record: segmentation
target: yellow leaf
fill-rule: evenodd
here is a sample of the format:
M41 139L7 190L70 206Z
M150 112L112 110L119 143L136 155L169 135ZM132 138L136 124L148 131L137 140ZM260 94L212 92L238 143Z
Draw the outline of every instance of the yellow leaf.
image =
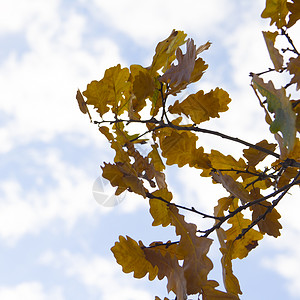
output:
M151 263L153 267L158 267L158 272L157 277L161 280L166 276L168 280L167 287L168 292L173 291L176 295L176 299L183 300L187 299L186 286L186 281L183 268L180 266L176 257L172 257L168 252L163 256L159 249L153 248L145 248L143 250L145 254L147 260Z
M288 28L294 25L300 18L300 2L297 0L292 0L293 3L288 2L287 5L288 10L292 13L289 16L289 21L287 25Z
M180 132L173 131L170 136L164 138L161 144L162 156L168 159L167 160L166 163L169 165L177 164L180 168L181 167L189 163L193 159L192 156L196 148L196 140L198 139L196 135L192 133L188 132L184 132L178 133Z
M296 57L298 58L290 58L289 62L287 65L287 69L291 75L294 75L290 83L292 84L296 84L296 89L299 90L300 88L300 56Z
M261 233L266 233L271 236L277 237L280 236L280 231L279 231L282 227L278 220L281 216L274 207L271 212L266 215L266 217L258 222L258 226L260 230ZM251 208L253 211L252 217L252 221L254 221L259 217L264 214L267 209L268 206L271 206L271 203L267 201L264 201L259 204L252 205Z
M227 238L226 233L222 228L216 229L218 239L220 243L220 250L222 254L221 262L222 264L222 270L223 280L226 291L235 295L242 294L238 280L233 273L232 266L232 254L233 246L232 248L233 241L224 242ZM214 209L214 215L217 217L224 217L224 211L228 210L233 201L233 197L226 197L218 200L218 205ZM218 222L216 219L216 223Z
M140 278L144 277L149 272L149 280L153 280L157 276L158 272L158 268L150 263L146 258L144 251L140 247L137 242L128 236L124 237L119 235L119 242L116 242L114 246L111 249L116 259L117 263L121 265L123 272L127 273L134 272L134 278Z
M156 170L159 171L163 171L165 168L165 166L162 160L158 151L158 145L155 143L156 144L152 145L151 144L152 150L153 151L149 152L148 157L151 158L151 162Z
M83 114L86 114L87 113L90 119L91 122L92 120L92 119L87 106L85 101L79 89L77 91L76 97L80 110Z
M169 37L166 39L158 43L157 48L156 46L155 54L153 58L152 64L149 68L152 75L156 74L156 71L160 70L162 68L163 73L164 72L168 69L175 58L175 52L179 46L183 45L185 43L185 39L186 35L183 31L179 31L173 30Z
M265 40L269 54L274 66L276 71L280 71L278 70L282 69L283 63L283 56L279 53L278 49L274 47L275 40L278 34L278 32L264 32L263 30L263 36Z
M276 27L279 29L286 25L286 23L285 19L288 13L287 5L287 0L266 0L266 6L264 10L261 15L262 18L271 18L270 25L271 25L275 22Z
M239 212L227 221L227 222L233 226L226 231L226 236L227 242L231 240L235 242L233 244L232 255L232 259L238 258L242 259L247 256L250 251L258 245L258 241L263 238L263 234L252 228L239 239L235 240L242 232L242 230L247 228L252 222L248 219L244 219L243 214ZM237 199L235 199L231 207L232 211L237 208Z
M143 183L137 176L133 168L129 164L125 163L118 162L113 165L104 163L104 166L100 168L102 168L103 172L102 176L110 181L111 185L118 187L115 194L118 195L127 189L132 192L139 194L146 198L146 190L143 185Z
M186 99L181 102L177 100L174 104L169 107L169 112L177 114L183 114L191 118L194 123L199 124L212 118L219 117L219 112L223 112L228 109L227 104L231 101L227 93L221 89L217 88L215 90L211 90L210 92L206 94L201 90L194 94L189 95Z
M150 213L152 216L154 220L152 224L152 226L156 226L161 225L164 227L168 226L171 222L171 220L168 203L165 202L159 199L153 198L149 200L150 208ZM156 191L151 194L156 197L160 197L169 202L172 200L172 194L166 189Z
M87 86L87 90L82 93L87 99L87 104L93 105L97 110L101 117L107 112L109 111L111 105L112 112L117 114L121 114L124 110L129 108L125 105L128 103L131 86L131 83L127 80L129 80L129 72L128 68L121 69L120 64L114 67L113 67L106 70L103 79L99 81L93 81Z
M222 184L222 185L230 194L236 198L240 199L243 204L244 204L252 200L248 192L243 186L241 183L235 181L231 176L224 174L223 175L221 171L214 172L213 170L211 173L212 178L217 182Z
M153 95L155 89L154 78L151 77L150 74L149 70L139 65L131 65L130 68L132 78L133 86L133 92L136 97L136 101L134 108L135 111L139 111L147 104L144 100L148 97Z
M221 170L223 174L227 174L229 175L235 180L241 175L234 171L229 171L232 170L244 170L246 169L246 165L243 159L241 158L237 161L230 155L225 156L223 154L216 150L211 150L211 154L209 154L209 159L211 163L212 168L216 169L217 170Z
M226 291L235 295L238 296L238 294L242 294L240 287L239 282L235 275L233 274L232 265L232 258L233 242L229 240L226 244L226 247L221 247L220 250L223 255L221 259L222 266L223 270L223 275L224 285L226 289Z
M203 171L201 174L201 176L211 176L209 175L211 168L211 164L207 153L204 153L204 151L203 147L198 147L200 148L195 149L191 157L192 158L190 162L189 161L189 166L192 167L199 169L203 169Z
M176 57L178 61L177 65L172 64L171 67L166 70L166 72L158 79L162 82L168 83L172 86L173 85L175 86L180 84L183 82L189 82L193 70L194 70L196 55L196 47L194 43L193 39L188 39L186 45L186 53L187 54L183 55L181 49L177 47L176 53Z
M243 150L243 156L247 159L249 167L250 166L255 166L265 158L268 154L264 152L252 148L248 148L248 149ZM276 144L271 143L273 144L267 142L266 140L262 140L261 142L254 144L257 146L264 148L268 150L274 151L276 147Z
M203 300L238 300L239 298L239 297L235 295L230 293L226 293L215 289L209 286L203 289Z

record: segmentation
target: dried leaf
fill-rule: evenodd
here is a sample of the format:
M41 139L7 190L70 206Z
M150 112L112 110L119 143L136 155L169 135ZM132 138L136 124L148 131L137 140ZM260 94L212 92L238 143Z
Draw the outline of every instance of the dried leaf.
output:
M196 51L196 56L203 52L203 51L208 50L212 43L208 41L209 42L207 42L204 44L198 47Z
M158 267L158 273L157 275L160 280L167 276L168 281L167 286L168 292L173 291L176 295L177 300L183 300L187 299L186 286L186 281L183 268L180 266L176 257L172 257L168 252L163 256L159 249L153 248L145 248L143 250L145 254L147 260L151 263L153 267Z
M299 90L300 88L300 56L296 57L298 58L290 58L289 62L287 65L287 69L291 75L294 75L290 83L292 84L296 84L296 89Z
M298 0L291 0L293 3L288 2L287 5L288 10L292 13L289 16L289 20L287 26L289 28L295 24L300 18L300 1Z
M268 156L268 154L264 152L258 150L256 149L251 148L243 150L243 156L247 159L249 167L250 166L255 166L260 162L264 160L264 158ZM255 145L266 149L272 151L274 151L276 147L276 144L272 144L267 142L267 140L263 140L260 142L255 144Z
M243 204L244 204L252 200L248 192L243 186L241 183L235 181L231 176L224 174L221 172L217 170L217 172L211 172L211 175L213 179L217 182L222 184L225 189L233 196L236 198L240 199Z
M178 63L177 65L172 64L170 68L166 70L166 72L158 79L162 82L169 83L172 87L172 85L176 86L184 82L189 82L192 73L194 69L196 56L196 47L194 43L193 39L188 39L186 45L186 54L182 54L181 48L177 48L176 52L176 56Z
M279 53L278 49L274 47L275 40L278 34L278 32L264 32L263 30L263 36L265 40L269 54L274 66L276 71L278 71L282 69L283 63L283 56Z
M175 52L179 46L183 45L185 43L185 39L186 35L183 31L179 31L173 30L169 37L163 41L159 42L155 50L155 54L153 58L152 65L148 68L150 72L151 75L155 75L157 71L163 68L162 71L164 72L168 69L175 58Z

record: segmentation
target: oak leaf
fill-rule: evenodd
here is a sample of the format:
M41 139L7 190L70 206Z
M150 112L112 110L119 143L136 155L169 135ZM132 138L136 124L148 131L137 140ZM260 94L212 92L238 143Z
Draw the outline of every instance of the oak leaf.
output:
M150 74L149 70L139 65L131 65L130 67L133 92L135 96L136 97L132 99L132 108L135 113L136 113L140 111L145 107L146 103L145 99L146 99L153 96L155 89L155 84L154 79Z
M163 199L169 203L172 199L172 194L166 189L162 189L151 193L155 197L149 200L150 208L150 213L152 216L154 220L152 224L152 226L156 226L161 225L164 227L168 226L171 222L171 220L169 208L169 204L159 199L155 198L156 197L159 197Z
M79 107L80 111L84 114L86 114L87 113L91 122L92 122L92 118L90 114L89 110L85 101L82 94L78 88L77 92L76 97Z
M151 263L153 267L158 267L158 272L157 277L161 280L166 276L168 280L167 287L168 292L173 291L176 295L177 300L183 300L187 299L186 281L183 268L179 265L177 257L172 257L168 252L163 256L159 249L153 248L145 248L143 250L145 254L147 260Z
M87 104L92 105L96 108L99 113L101 117L108 112L111 105L112 112L116 114L121 114L125 110L129 108L126 105L128 101L131 87L131 83L129 81L129 72L128 68L121 68L120 64L116 66L106 70L103 78L99 81L92 81L87 87L86 91L83 92L83 94L87 99Z
M275 40L278 34L278 32L266 32L262 31L263 35L269 54L269 55L272 61L276 71L280 71L278 70L282 69L283 63L283 56L280 54L278 49L274 47Z
M293 3L288 2L287 5L288 10L292 13L289 16L289 20L287 26L288 28L294 25L300 18L300 4L299 0L292 0Z
M130 165L126 163L117 162L113 165L104 163L104 167L101 167L103 171L102 176L110 181L111 185L118 187L115 193L117 195L121 194L123 191L127 190L142 195L145 199L147 190L144 188L142 180L140 180L134 170Z
M155 53L151 66L148 68L153 76L156 72L162 68L163 73L164 72L168 69L175 58L175 53L176 49L185 43L185 37L187 36L183 31L179 31L173 30L169 37L166 39L158 43L155 50Z
M183 82L189 82L193 70L194 70L196 55L196 47L194 43L193 39L188 39L186 45L186 54L183 54L181 49L177 48L176 52L176 56L178 63L177 65L172 64L170 68L166 70L166 72L158 79L162 82L168 83L172 86L173 85L178 85L182 83Z
M278 220L281 216L275 208L273 208L271 212L266 215L266 217L261 220L257 224L259 228L261 233L265 233L271 236L277 237L280 236L280 230L282 227ZM259 217L264 214L267 209L267 207L273 205L269 202L267 201L263 201L259 203L261 204L256 204L251 207L253 211L252 217L252 221L254 221Z
M220 152L216 150L211 150L211 154L209 154L209 158L212 168L216 169L217 170L221 170L223 174L227 174L229 175L235 180L241 175L236 172L236 171L245 170L246 166L246 165L245 161L241 158L237 161L230 155L225 156Z
M177 100L174 104L169 107L169 112L177 114L183 114L190 118L194 123L199 124L212 118L219 117L219 112L223 112L229 109L227 105L231 100L226 92L219 88L214 89L216 90L212 90L208 93L204 94L204 91L201 90L194 94L189 95L186 99L181 102Z
M124 237L119 235L119 242L116 242L114 246L111 249L118 264L120 264L124 273L134 272L134 278L143 278L149 272L149 280L153 280L157 276L158 272L158 267L153 265L147 260L144 252L135 240L134 240L128 236Z
M287 65L287 69L291 75L294 75L290 83L292 84L296 84L296 89L299 90L300 88L300 56L296 57L298 58L290 58L289 62Z
M196 135L190 132L180 132L172 131L171 135L164 138L161 143L162 156L168 159L166 162L168 165L176 164L180 167L184 166L184 165L189 163L193 158L192 156L196 148L196 142L198 138Z
M237 240L236 239L243 231L245 229L252 223L250 219L245 219L242 213L238 212L227 221L227 222L233 226L226 231L226 237L227 241L234 241L233 245L232 254L232 259L238 258L242 259L247 256L250 251L258 245L258 241L263 238L263 234L256 230L252 228L247 232L243 236ZM230 208L233 212L238 206L237 199L234 200Z
M250 166L255 166L260 162L264 160L264 158L268 156L268 154L259 150L253 148L243 149L243 156L247 159L249 167ZM276 147L276 144L266 142L268 141L266 140L262 140L262 141L255 144L255 145L271 151L274 151Z
M270 24L271 26L274 22L278 29L279 29L286 25L286 23L285 19L288 13L287 5L287 0L266 0L266 6L264 10L261 15L262 18L271 18Z
M284 142L284 146L287 146L289 152L292 150L295 142L296 134L296 115L292 108L291 103L286 95L286 91L283 87L279 90L275 89L271 80L266 84L263 80L256 75L254 75L252 81L255 88L259 91L261 95L267 97L268 109L270 112L275 114L275 120L271 123L270 128L271 133L276 133L281 130Z
M222 184L222 185L230 194L236 198L240 199L243 204L244 204L252 200L248 192L243 186L241 183L235 181L231 176L224 174L223 175L221 171L214 172L213 170L211 173L212 178L217 182Z
M187 284L187 294L194 294L202 292L202 288L208 284L214 284L214 286L219 285L214 281L208 281L207 277L209 272L213 267L211 260L207 256L212 240L208 238L204 237L199 237L196 235L197 229L196 225L185 221L183 216L178 213L178 209L173 206L169 206L170 214L172 220L171 223L176 229L176 234L182 236L178 245L178 252L181 253L184 258L183 267L186 280Z

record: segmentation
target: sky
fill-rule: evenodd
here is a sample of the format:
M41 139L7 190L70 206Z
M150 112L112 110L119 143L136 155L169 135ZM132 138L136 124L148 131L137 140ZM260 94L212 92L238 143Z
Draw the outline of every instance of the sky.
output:
M124 274L114 258L110 250L120 235L127 235L146 244L154 240L167 240L175 237L172 229L152 228L147 201L128 192L117 206L109 207L99 204L93 196L93 187L100 182L100 165L113 160L113 153L108 144L88 118L79 111L75 97L77 89L84 90L89 82L101 79L106 68L120 64L124 67L133 64L150 65L156 44L167 37L173 29L183 30L199 45L212 41L212 47L202 55L209 67L204 76L196 87L207 91L218 86L228 91L232 99L230 110L219 119L205 126L255 143L267 137L273 141L264 120L264 116L250 87L249 72L260 72L272 66L260 31L269 29L269 21L260 18L265 2L260 0L248 1L217 0L203 1L157 1L50 0L0 0L0 87L1 91L0 116L0 299L63 300L98 299L147 300L167 296L165 280L134 279L132 274ZM240 280L243 300L284 299L300 299L300 252L299 193L295 188L279 206L284 229L280 238L265 238L247 258L233 263L235 273ZM203 178L194 170L170 167L167 173L167 181L178 203L196 207L211 213L218 198L225 196L222 189ZM209 254L215 265L212 277L222 283L217 245ZM222 148L225 154L241 155L241 147L222 140ZM202 135L201 142L206 149L220 147L220 139ZM103 181L103 193L109 195L113 192ZM291 31L295 44L300 45L300 37ZM187 217L201 226L202 222L191 215Z

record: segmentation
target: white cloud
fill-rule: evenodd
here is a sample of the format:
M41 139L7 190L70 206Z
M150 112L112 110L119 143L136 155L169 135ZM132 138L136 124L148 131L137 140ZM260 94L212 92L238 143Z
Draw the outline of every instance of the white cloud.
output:
M32 300L65 300L62 293L61 288L55 288L49 291L44 288L41 283L33 281L34 282L24 282L19 284L15 286L0 286L0 299L11 300L29 299Z
M184 30L190 35L196 34L199 37L203 36L207 37L212 31L216 31L221 22L227 18L233 6L231 1L221 0L223 1L192 1L194 0L178 1L171 0L163 1L155 0L148 2L144 2L135 0L125 1L117 1L119 0L108 1L94 0L95 6L100 8L93 13L101 16L104 22L117 29L123 32L134 40L138 45L151 45L159 39L164 38L170 33L172 29Z
M27 24L33 19L37 18L41 20L53 20L55 16L55 12L58 8L59 0L47 1L31 0L25 1L13 0L9 1L1 0L0 2L1 6L0 17L0 34L5 34L13 32L22 31Z
M145 290L139 289L130 275L125 275L121 274L121 267L114 261L108 260L96 255L85 256L82 254L75 254L63 249L60 253L55 253L51 251L46 252L39 257L39 262L44 265L57 268L63 271L67 277L73 278L85 286L92 293L99 293L102 299L113 299L136 300L143 299L148 300L153 299L151 294Z
M12 51L1 65L0 75L1 87L1 97L6 101L1 101L0 110L10 117L0 134L1 142L4 146L0 152L8 151L17 145L27 143L36 140L48 141L57 134L69 132L82 132L89 136L93 136L91 128L86 116L81 115L78 109L75 97L77 88L85 89L87 84L92 80L102 78L105 69L121 61L118 46L111 40L107 38L97 38L89 40L90 45L84 45L83 36L87 26L86 17L73 11L67 12L63 17L56 4L48 7L43 5L28 5L32 10L32 17L23 22L24 29L22 31L27 41L29 50L19 55Z
M20 238L27 234L37 234L47 226L57 220L62 220L66 226L65 229L70 230L82 215L91 217L101 211L104 212L108 210L96 209L95 201L92 198L92 179L87 176L84 170L79 169L66 162L63 162L57 151L53 150L45 153L33 153L35 160L39 168L43 169L46 175L39 179L39 174L34 178L38 181L34 184L34 189L27 189L20 183L12 179L4 180L0 183L0 190L2 193L0 204L0 235L7 243L14 243ZM47 180L53 181L55 185L47 184Z

